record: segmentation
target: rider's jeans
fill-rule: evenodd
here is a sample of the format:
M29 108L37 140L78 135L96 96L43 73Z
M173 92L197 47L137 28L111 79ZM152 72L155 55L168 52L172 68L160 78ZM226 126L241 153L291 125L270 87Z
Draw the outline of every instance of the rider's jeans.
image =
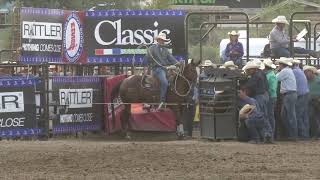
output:
M155 68L154 68L152 72L153 72L153 76L157 77L159 79L160 83L160 102L165 102L166 98L167 91L168 87L168 81L166 77L166 70L162 69L164 68L157 67Z

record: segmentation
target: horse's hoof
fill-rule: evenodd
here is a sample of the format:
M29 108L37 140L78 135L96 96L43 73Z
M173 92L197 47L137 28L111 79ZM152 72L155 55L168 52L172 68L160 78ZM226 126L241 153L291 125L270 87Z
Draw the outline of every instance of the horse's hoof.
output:
M178 140L184 140L186 138L184 136L180 135L179 137L178 135Z
M131 140L132 139L130 135L126 135L125 138L127 140Z

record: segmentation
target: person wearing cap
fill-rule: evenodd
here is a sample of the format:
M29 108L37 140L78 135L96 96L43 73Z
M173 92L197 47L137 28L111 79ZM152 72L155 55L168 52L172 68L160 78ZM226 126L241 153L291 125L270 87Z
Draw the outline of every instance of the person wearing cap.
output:
M279 67L280 72L276 74L277 79L280 83L281 81L280 89L280 93L283 97L282 100L281 115L287 134L289 140L296 140L298 136L297 122L296 115L297 92L297 90L296 79L292 69L289 67L293 65L292 64L288 58L281 58L276 61L279 63Z
M243 46L241 42L238 41L238 38L240 34L235 31L231 31L233 32L229 32L228 34L230 38L230 42L227 45L225 51L224 49L224 54L226 58L227 59L223 59L223 62L229 61L233 61L235 65L239 66L237 67L242 67L242 58L244 54Z
M300 64L300 60L294 59L292 59L292 64L293 64L292 68L296 79L297 89L297 99L296 110L296 114L298 129L298 137L304 139L309 138L309 89L308 82L306 77L303 71L299 66Z
M290 53L289 48L290 39L288 35L285 33L284 28L285 30L285 25L289 24L285 16L279 16L274 19L271 21L277 25L272 29L272 30L269 35L269 40L271 52L275 57L290 57ZM320 51L307 50L303 48L298 47L294 47L294 53L301 54L308 54L313 57L318 58L320 57ZM297 42L298 40L294 38L292 42Z
M258 143L256 144L263 142L261 138L262 137L264 137L264 122L265 122L263 113L255 99L248 96L247 93L247 89L245 85L244 84L240 84L239 97L239 106L241 110L239 112L240 125L239 130L239 140L242 141L247 141L251 143Z
M159 110L162 107L166 100L166 96L168 87L168 81L166 76L167 74L167 69L174 69L175 67L174 65L178 63L178 62L165 46L165 42L168 40L165 33L159 33L159 35L155 38L157 42L157 44L155 44L148 48L147 54L145 57L146 61L147 59L148 64L152 71L152 75L159 79L160 83L160 103L158 107Z
M257 101L257 105L262 112L263 112L264 120L264 135L265 141L266 143L270 143L274 140L272 138L273 133L271 125L268 116L268 109L267 107L269 99L268 90L268 83L266 77L266 75L260 70L261 66L261 63L260 65L254 61L249 61L244 68L244 71L250 76L251 76L248 80L245 85L247 89L249 94L247 95L253 98Z
M277 93L278 83L274 70L276 67L273 63L271 59L265 59L264 58L263 63L265 67L264 72L265 72L268 84L269 99L268 108L268 115L270 124L273 131L273 136L275 132L275 117L274 110L276 105L277 97Z
M308 81L309 89L309 110L310 136L314 138L319 138L320 136L320 77L317 73L317 69L315 67L311 66L304 66L303 69Z

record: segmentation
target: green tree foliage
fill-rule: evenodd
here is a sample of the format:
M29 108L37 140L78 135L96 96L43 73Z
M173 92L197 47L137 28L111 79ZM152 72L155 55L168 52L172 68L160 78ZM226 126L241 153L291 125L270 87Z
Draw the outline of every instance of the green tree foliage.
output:
M23 6L29 7L50 8L66 9L79 10L86 10L91 8L92 7L98 6L98 4L105 4L108 6L100 7L98 8L101 9L135 9L140 8L140 0L88 0L20 0Z
M146 2L146 8L149 9L168 9L170 5L169 2L169 0L153 0Z

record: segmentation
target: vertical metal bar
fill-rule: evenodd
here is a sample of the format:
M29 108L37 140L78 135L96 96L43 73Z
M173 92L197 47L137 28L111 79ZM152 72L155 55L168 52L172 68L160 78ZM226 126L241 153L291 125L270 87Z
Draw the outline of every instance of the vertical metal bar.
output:
M320 23L316 23L314 27L314 49L316 52L317 47L316 44L317 38L318 40L317 33L317 26L320 25Z
M292 33L293 27L293 18L290 18L289 29L289 37L290 41L289 45L290 51L290 57L293 57L293 44L292 37L293 31Z
M44 130L45 138L48 138L49 136L49 103L49 93L52 93L49 90L49 75L48 71L49 65L47 64L43 66L42 65L42 70L44 86L44 90L46 93L44 95L44 99L43 97L44 103Z

